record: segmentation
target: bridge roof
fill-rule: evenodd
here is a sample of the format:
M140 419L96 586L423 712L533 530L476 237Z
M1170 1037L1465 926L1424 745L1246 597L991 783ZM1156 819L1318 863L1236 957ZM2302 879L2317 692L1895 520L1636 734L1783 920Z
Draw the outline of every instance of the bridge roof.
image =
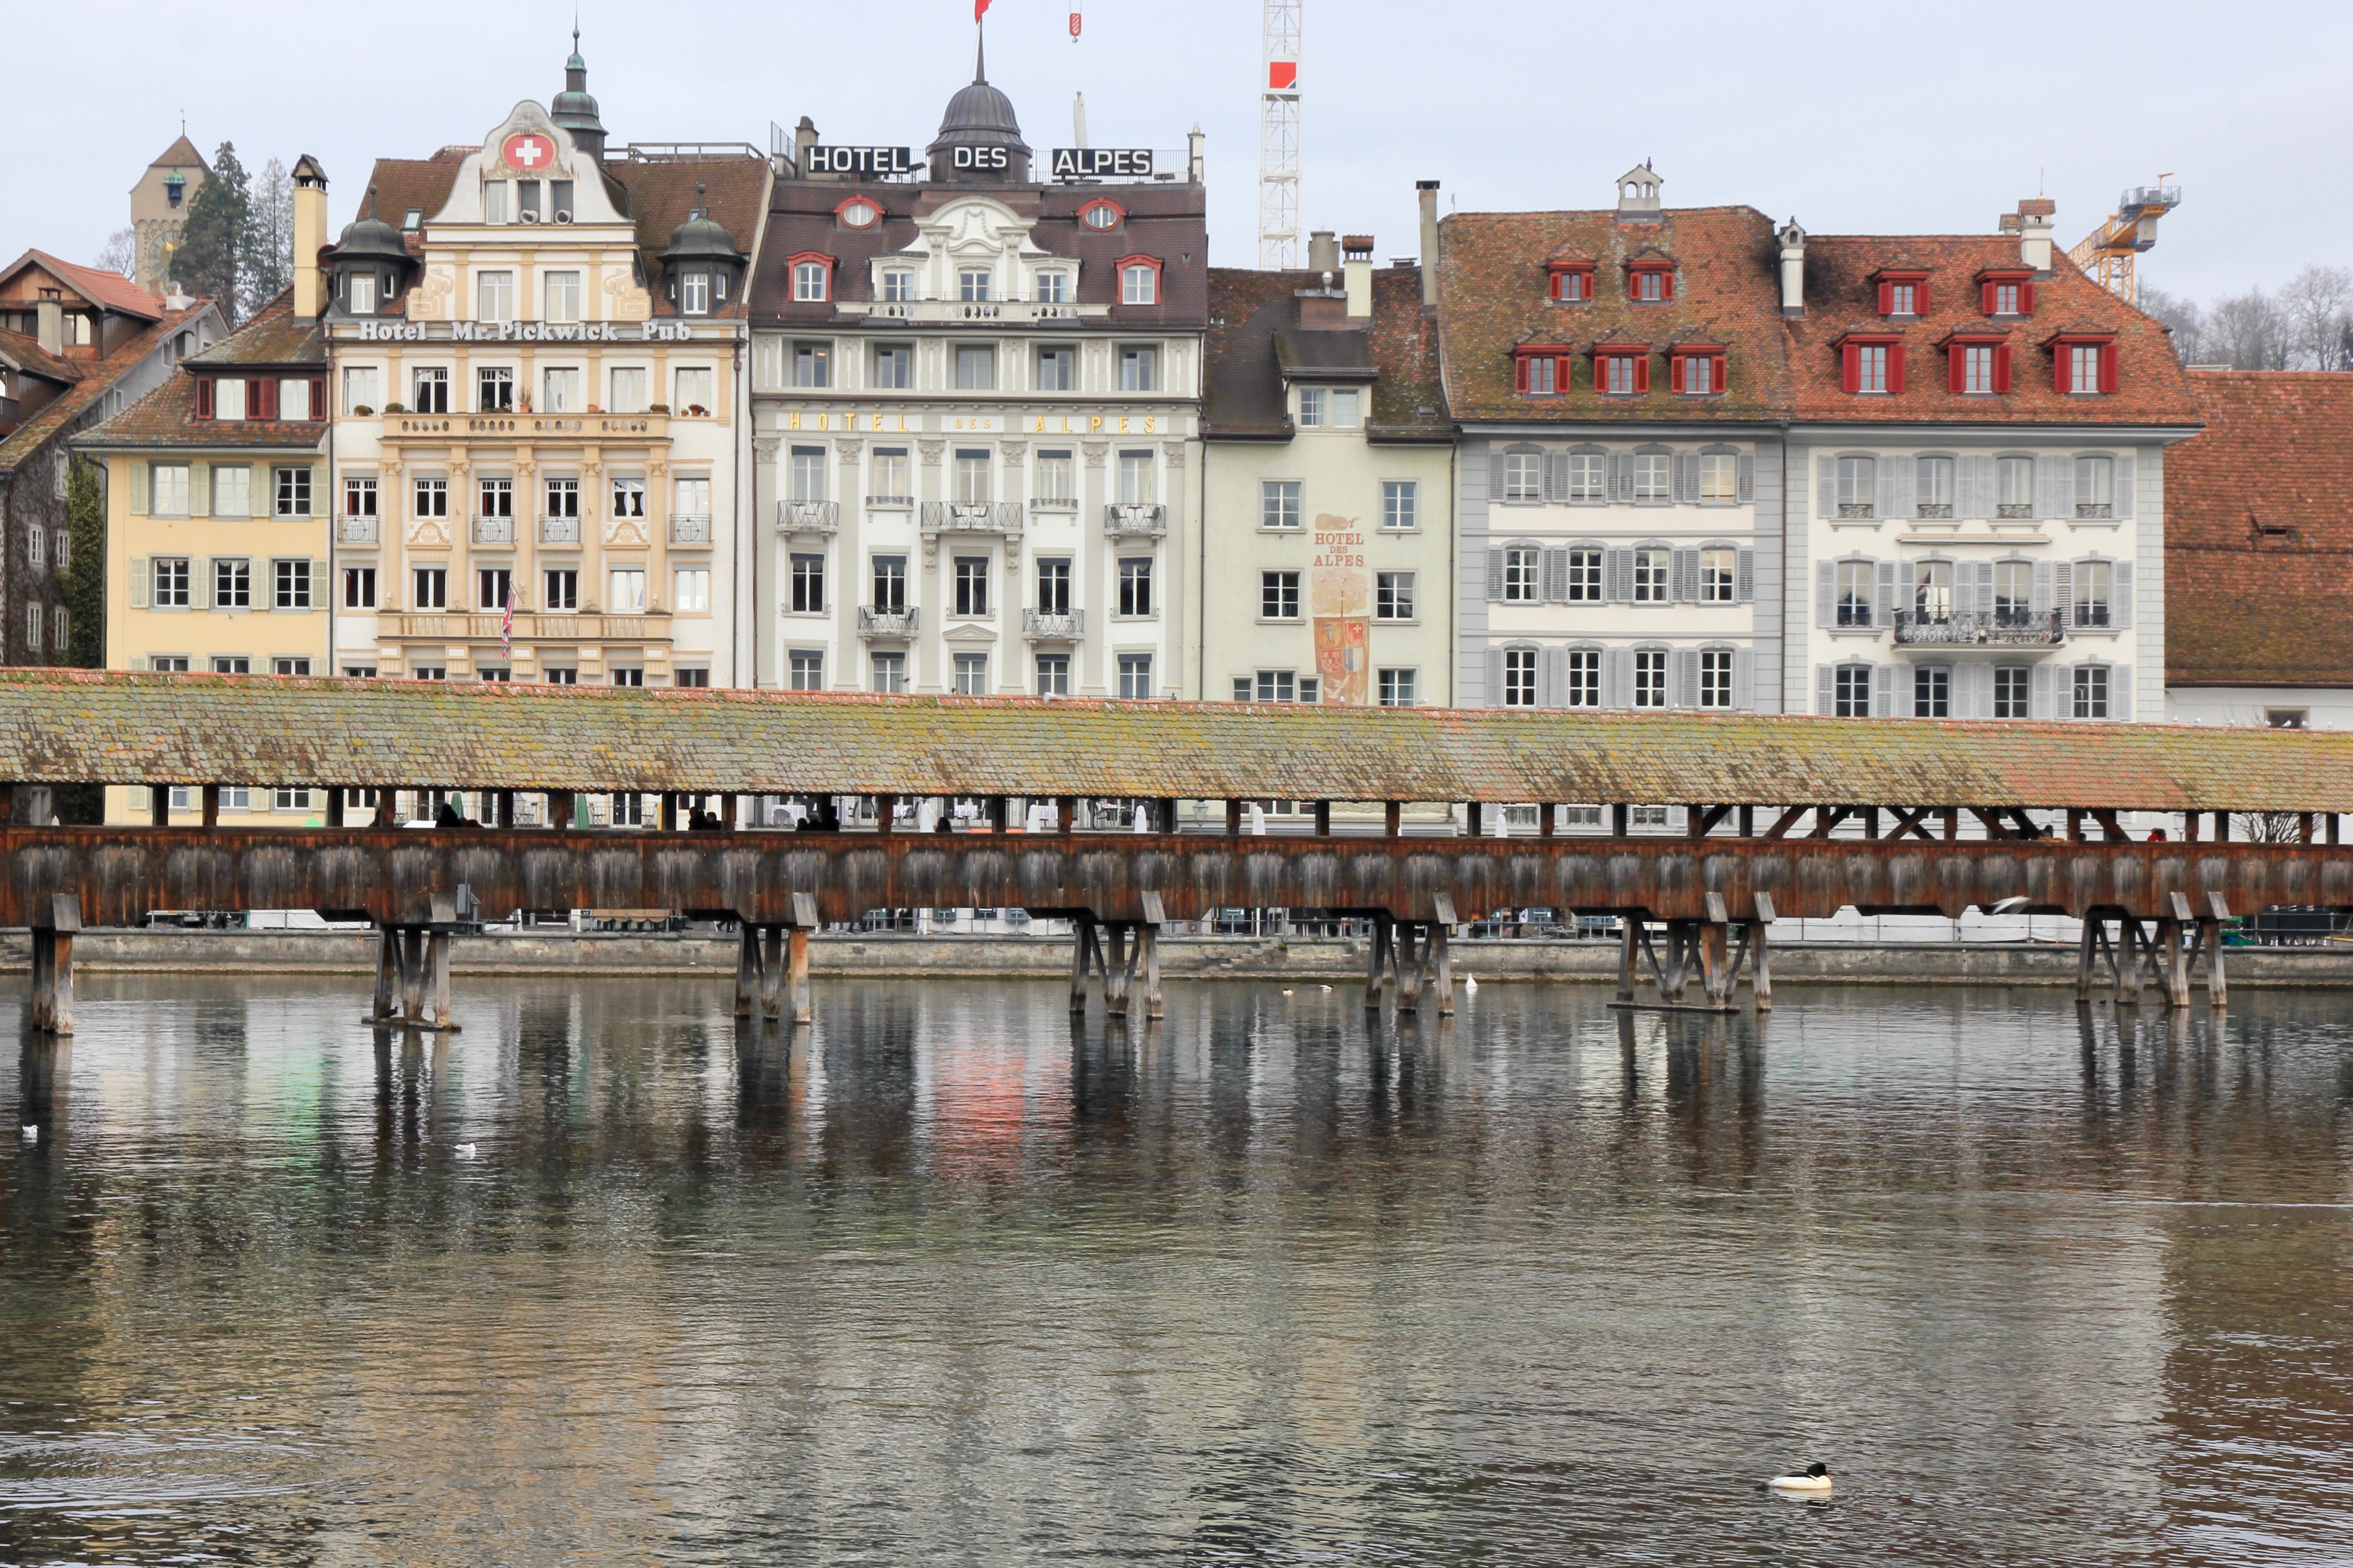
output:
M18 669L0 672L0 779L34 783L311 784L711 793L1086 795L1432 801L2077 806L2153 810L2353 811L2353 734L2094 723L2028 723L1462 710L1404 710L601 688Z

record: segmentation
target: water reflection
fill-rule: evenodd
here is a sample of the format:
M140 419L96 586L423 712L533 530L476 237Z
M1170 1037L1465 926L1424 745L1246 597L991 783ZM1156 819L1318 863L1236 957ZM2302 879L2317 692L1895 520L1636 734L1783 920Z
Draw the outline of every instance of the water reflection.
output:
M0 1041L21 1137L1 1167L0 1556L215 1561L399 1560L818 1561L1680 1558L2300 1561L2353 1535L2341 1434L2353 1401L2347 1175L2353 1036L2336 996L2245 993L2229 1015L2095 1006L2044 991L1791 992L1771 1018L1611 1010L1599 989L1485 985L1459 1017L1364 1013L1352 988L1175 987L1165 1022L1070 1016L1060 986L879 984L821 988L813 1027L733 1016L724 988L674 982L509 984L460 991L454 1037L364 1026L363 997L330 985L95 982L72 1042ZM1828 1508L1778 1505L1752 1482L1814 1457L1842 1476Z

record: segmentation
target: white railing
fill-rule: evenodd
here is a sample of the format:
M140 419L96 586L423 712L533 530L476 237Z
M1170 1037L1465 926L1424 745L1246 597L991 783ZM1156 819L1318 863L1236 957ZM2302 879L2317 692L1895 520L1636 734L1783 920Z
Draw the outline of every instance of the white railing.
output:
M340 518L337 535L338 542L348 544L377 544L380 539L379 518L373 516L346 515Z
M1166 507L1157 504L1112 503L1105 508L1105 527L1107 534L1115 537L1163 537L1166 532Z
M581 520L575 516L543 516L540 521L539 540L541 543L551 545L578 545L581 542Z
M712 521L709 514L674 513L670 520L670 540L673 545L710 545L712 542Z
M511 516L500 517L478 516L473 520L471 534L472 542L479 546L501 545L512 546L515 542L515 520Z
M1029 641L1079 641L1084 636L1084 611L1081 609L1060 612L1049 612L1031 609L1024 611L1024 637Z
M955 532L981 532L1015 533L1024 528L1024 508L1021 502L976 503L924 502L921 513L921 530L925 533Z
M786 532L832 534L839 530L839 503L834 501L787 501L778 502L778 528Z
M904 639L915 636L919 628L920 606L892 608L865 605L859 608L859 632L863 638Z

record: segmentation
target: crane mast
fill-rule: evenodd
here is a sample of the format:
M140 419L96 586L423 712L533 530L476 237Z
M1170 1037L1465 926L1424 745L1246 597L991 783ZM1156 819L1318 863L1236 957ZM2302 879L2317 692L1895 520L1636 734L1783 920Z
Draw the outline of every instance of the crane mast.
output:
M1303 0L1264 0L1260 235L1260 267L1265 270L1296 268L1300 230L1300 95L1298 77L1301 48Z

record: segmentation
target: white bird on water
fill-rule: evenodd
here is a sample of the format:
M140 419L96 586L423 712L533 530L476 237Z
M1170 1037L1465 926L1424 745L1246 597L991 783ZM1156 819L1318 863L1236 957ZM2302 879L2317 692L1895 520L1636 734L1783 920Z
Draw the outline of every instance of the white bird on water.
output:
M457 1144L455 1152L459 1159L471 1159L475 1157L477 1150L477 1144L470 1142Z
M1788 1493L1820 1494L1829 1492L1832 1487L1832 1480L1827 1466L1820 1461L1808 1466L1801 1474L1776 1476L1766 1484L1772 1490Z
M1464 979L1464 988L1467 994L1474 994L1479 988L1479 984L1474 976L1466 973Z
M36 1124L24 1124L22 1128L22 1135L25 1140L30 1142L37 1142L39 1135L39 1127Z

